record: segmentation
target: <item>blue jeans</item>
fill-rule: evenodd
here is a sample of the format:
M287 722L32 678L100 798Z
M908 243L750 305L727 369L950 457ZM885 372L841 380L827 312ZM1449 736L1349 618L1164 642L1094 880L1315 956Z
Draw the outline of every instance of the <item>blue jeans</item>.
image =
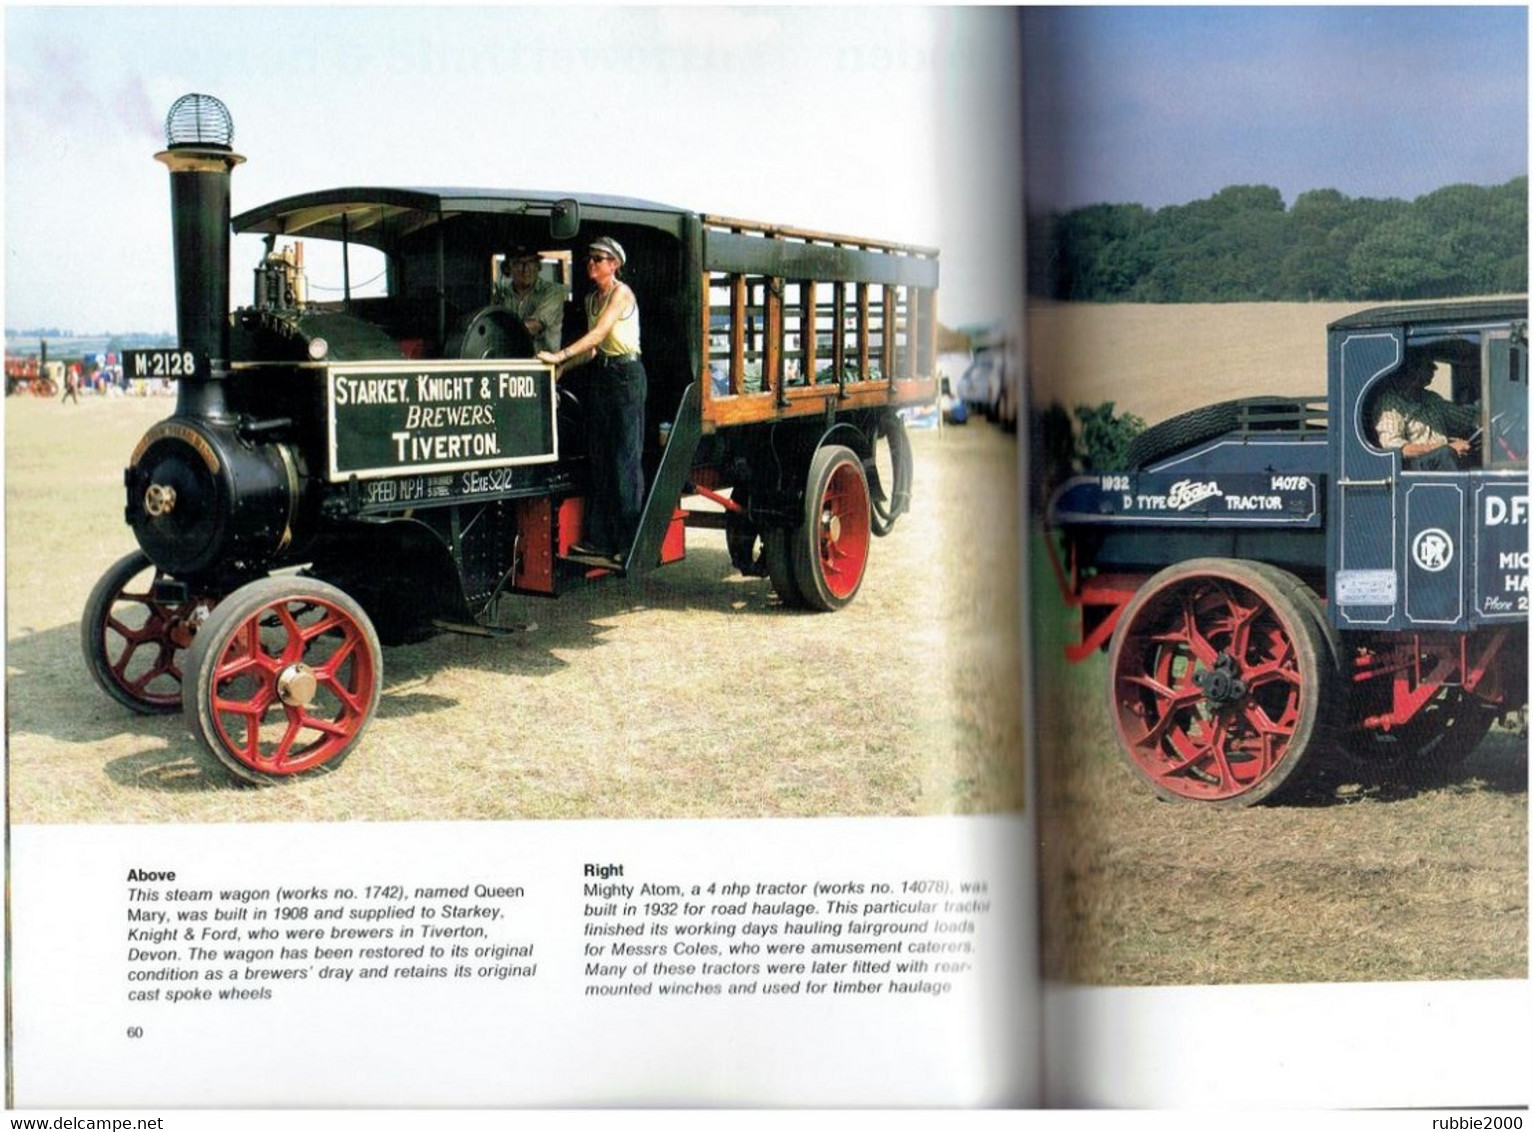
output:
M642 462L647 375L640 360L613 362L598 358L586 433L591 487L582 541L603 552L628 551L637 532L644 499L644 480Z

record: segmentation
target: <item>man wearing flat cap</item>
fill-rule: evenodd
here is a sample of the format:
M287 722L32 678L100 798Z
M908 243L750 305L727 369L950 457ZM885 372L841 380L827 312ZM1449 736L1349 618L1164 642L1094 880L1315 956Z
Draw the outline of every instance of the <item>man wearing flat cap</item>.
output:
M534 352L557 351L561 345L565 292L560 284L539 275L540 257L536 251L525 247L516 247L506 256L507 273L498 284L496 299L521 320L532 340Z
M587 275L594 288L585 300L589 331L561 350L538 353L539 360L559 367L557 373L589 363L595 366L596 372L586 434L592 477L590 500L580 544L572 549L578 554L617 559L629 550L637 531L643 503L644 483L641 461L647 377L640 356L639 308L633 291L617 277L627 258L622 246L612 237L600 237L589 244L586 257Z
M1435 364L1428 354L1414 352L1409 354L1396 372L1386 379L1374 409L1374 430L1381 448L1399 450L1405 469L1454 472L1467 465L1474 443L1465 435L1472 431L1478 408L1455 405L1428 388L1434 377Z

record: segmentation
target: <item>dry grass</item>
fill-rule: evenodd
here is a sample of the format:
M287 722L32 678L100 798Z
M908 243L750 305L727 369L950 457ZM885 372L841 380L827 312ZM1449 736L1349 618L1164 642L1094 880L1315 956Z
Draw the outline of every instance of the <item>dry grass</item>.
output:
M122 520L122 469L138 435L172 408L168 400L132 398L71 405L12 398L6 405L7 515L7 661L12 819L19 822L170 822L725 817L940 814L1004 811L1023 804L1018 645L1016 443L986 426L915 435L915 511L875 545L864 587L851 608L830 616L779 609L767 581L733 575L720 532L692 532L687 560L633 587L611 581L554 601L519 598L502 616L537 624L529 633L495 640L450 635L385 652L385 685L377 716L359 748L335 774L281 789L242 790L202 763L183 717L135 717L100 693L83 667L78 640L79 613L96 578L135 542Z
M1045 963L1051 978L1103 986L1378 980L1527 977L1527 737L1494 730L1450 784L1424 790L1386 781L1331 781L1303 804L1230 811L1162 803L1138 782L1117 753L1105 710L1105 663L1100 654L1073 668L1052 664L1068 625L1047 571L1035 571L1034 599L1039 688L1036 720L1041 759L1039 818L1043 842ZM1325 389L1324 324L1353 308L1248 305L1228 307L1075 307L1042 311L1032 327L1047 360L1038 375L1068 388L1067 405L1109 400L1154 422L1198 404L1262 392L1306 393Z
M1106 666L1099 656L1070 673L1056 673L1039 709L1041 748L1048 751L1040 805L1046 861L1045 954L1051 976L1068 981L1109 985L1523 978L1527 972L1527 771L1525 738L1494 730L1450 785L1418 790L1388 782L1335 781L1302 804L1229 811L1160 802L1138 783L1114 751L1103 705Z

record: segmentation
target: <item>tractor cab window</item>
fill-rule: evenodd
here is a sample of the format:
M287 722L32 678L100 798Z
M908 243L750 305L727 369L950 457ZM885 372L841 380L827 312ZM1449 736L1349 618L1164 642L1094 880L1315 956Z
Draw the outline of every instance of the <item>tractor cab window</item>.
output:
M384 298L389 292L388 258L378 249L355 243L345 245L331 240L277 240L270 242L242 236L238 245L241 251L248 249L254 265L254 289L251 305L257 309L280 310L313 306L339 309L350 299Z
M1449 436L1467 438L1472 448L1460 462L1460 467L1517 468L1527 467L1528 368L1525 325L1506 329L1417 336L1408 341L1401 371L1431 363L1431 375L1421 396L1435 403L1437 428Z
M1488 335L1485 349L1488 375L1482 425L1485 466L1495 468L1522 468L1527 466L1527 432L1528 382L1526 326L1522 325L1510 331Z
M1481 368L1478 350L1460 339L1430 342L1409 342L1398 366L1376 383L1363 402L1364 422L1375 446L1398 452L1404 471L1453 471L1480 465L1475 445L1481 416Z
M1372 388L1364 408L1376 445L1401 452L1405 470L1445 471L1504 465L1510 451L1525 452L1525 442L1497 436L1492 421L1502 433L1511 428L1511 404L1520 404L1517 420L1526 406L1525 369L1512 363L1504 332L1497 347L1494 335L1461 331L1415 335L1408 340L1400 365Z
M566 293L566 301L573 301L574 279L572 252L567 250L548 250L539 252L539 277L561 285ZM503 255L496 253L491 262L492 294L499 294L503 287L509 285L509 265Z

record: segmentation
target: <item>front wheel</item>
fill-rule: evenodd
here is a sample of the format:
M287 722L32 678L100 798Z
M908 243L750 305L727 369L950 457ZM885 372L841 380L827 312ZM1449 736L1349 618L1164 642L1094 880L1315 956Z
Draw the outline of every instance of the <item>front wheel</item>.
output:
M344 592L326 583L302 577L270 577L242 586L216 607L199 632L188 655L183 704L204 749L234 776L249 784L272 785L335 769L360 739L374 713L381 688L381 652L377 636L363 609Z
M1152 576L1125 608L1109 649L1109 714L1121 748L1133 772L1164 799L1230 806L1248 806L1297 785L1330 743L1340 716L1340 677L1322 632L1312 593L1290 574L1233 560L1205 559L1180 563Z
M99 580L88 597L81 621L81 645L87 665L97 684L119 703L140 714L169 714L182 710L183 664L198 627L215 603L212 597L194 595L181 602L157 597L154 588L162 576L142 550L135 550L117 561Z

